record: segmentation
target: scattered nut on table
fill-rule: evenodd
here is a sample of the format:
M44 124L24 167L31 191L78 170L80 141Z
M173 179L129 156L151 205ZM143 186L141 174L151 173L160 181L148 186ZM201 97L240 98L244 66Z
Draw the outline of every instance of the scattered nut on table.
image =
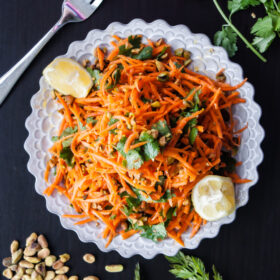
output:
M88 277L84 277L83 280L99 280L99 278L95 276L86 276Z
M56 257L53 255L49 255L48 258L47 256L45 260L46 266L51 267L54 263L56 261Z
M11 243L10 247L10 251L11 253L12 254L17 251L19 246L19 242L16 240L15 240Z
M108 272L114 272L112 273L119 272L123 271L123 265L119 264L115 264L111 265L107 265L105 266L105 270Z
M10 279L13 277L13 272L8 268L7 268L2 272L4 273L2 273L5 278Z
M89 253L88 253L83 256L83 260L88 263L91 264L95 262L95 256Z
M70 260L70 255L66 253L63 254L59 256L60 260L60 261L64 263Z

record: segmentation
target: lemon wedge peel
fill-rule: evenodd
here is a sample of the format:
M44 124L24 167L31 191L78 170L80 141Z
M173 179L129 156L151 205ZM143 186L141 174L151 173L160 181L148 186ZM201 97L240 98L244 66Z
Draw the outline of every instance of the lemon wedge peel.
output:
M50 63L43 71L43 75L46 80L53 88L59 92L64 95L70 95L76 98L84 98L87 96L93 85L93 81L90 75L87 70L82 67L79 63L72 59L63 57L61 58L57 58Z
M215 221L220 219L231 214L235 209L235 198L234 185L230 177L226 177L214 175L208 175L199 181L195 186L192 191L192 201L196 212L204 219L208 221Z

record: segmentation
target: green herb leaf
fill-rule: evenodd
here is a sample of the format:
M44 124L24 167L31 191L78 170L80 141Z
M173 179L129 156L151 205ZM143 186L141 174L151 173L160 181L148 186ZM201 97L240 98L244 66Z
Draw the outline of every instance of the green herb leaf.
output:
M213 264L212 268L213 272L213 279L216 280L223 280L223 278L220 273L216 270L216 268Z
M61 136L54 136L50 139L54 142L58 141L59 140L64 137L71 135L77 132L78 130L77 126L73 127L75 128L69 127L67 127L61 134ZM67 141L66 139L65 141Z
M139 263L137 263L135 269L134 276L134 280L140 280L140 267Z
M256 36L260 37L264 37L265 38L269 36L274 32L272 18L269 16L267 16L263 18L259 18L252 28L251 30L251 34L253 34Z
M139 169L141 167L144 162L143 158L138 151L134 150L129 150L126 155L127 167L129 169Z
M275 39L276 35L275 33L270 33L272 34L267 37L263 38L264 37L255 37L253 41L253 45L255 45L261 53L264 53L269 47L273 41Z
M143 60L151 59L152 58L152 54L153 48L150 46L146 46L148 47L144 47L139 54L132 56L134 59Z
M123 157L126 157L126 153L125 155L124 150L125 143L127 139L124 135L120 140L115 148L116 148L116 150L120 152Z
M64 147L60 152L60 158L64 159L67 165L73 167L74 163L73 165L73 156L74 156L70 148L71 147Z
M126 48L125 45L121 45L120 47L119 45L119 53L120 55L129 56L131 55L131 49L133 48Z
M154 160L159 153L160 151L160 149L158 141L154 140L145 144L143 150L144 148L144 157L146 161L150 160Z
M190 132L189 137L190 144L193 145L198 134L198 131L196 127L192 127Z
M230 57L234 56L237 50L238 50L237 45L237 35L232 29L230 26L224 26L221 31L216 32L215 36L214 37L214 41L215 45L224 47L228 53L228 54Z
M142 37L140 36L134 35L136 36L131 35L128 37L128 41L133 47L134 48L140 48L142 39Z
M113 118L111 118L108 123L109 127L110 126L118 122L120 120Z
M154 129L158 130L158 131L161 137L162 136L166 136L171 139L171 131L166 121L167 120L161 120L159 121L151 127Z
M142 226L135 225L134 227L142 231L141 236L145 238L153 240L154 242L158 242L160 240L164 240L162 239L166 238L167 234L164 224L165 223L161 223L154 225L150 226L146 225Z
M87 66L87 70L90 74L93 79L94 85L98 90L100 88L99 84L100 86L101 73L98 69L94 69L94 70L88 67Z
M97 120L92 117L88 117L86 120L86 123L92 123L90 124L95 125L97 122Z
M244 10L248 8L250 6L256 6L262 3L258 0L231 0L233 1L228 1L228 9L232 15L236 12L240 10Z
M128 204L129 209L135 209L139 207L141 203L141 201L139 199L129 196L130 197L126 198L127 206Z
M198 258L186 255L185 256L182 252L178 252L177 256L171 257L165 256L168 261L170 262L171 270L168 271L178 278L184 279L199 280L209 280L209 274L205 272L205 267L202 261Z
M67 139L62 142L62 144L63 148L70 147L73 139L73 137L71 137Z

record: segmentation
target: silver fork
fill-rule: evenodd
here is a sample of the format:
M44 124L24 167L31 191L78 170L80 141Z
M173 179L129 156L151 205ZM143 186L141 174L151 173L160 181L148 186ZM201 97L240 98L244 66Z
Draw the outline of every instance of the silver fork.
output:
M54 26L25 56L5 74L0 78L0 106L4 100L7 96L12 88L23 73L40 51L59 29L69 22L80 22L85 20L92 15L95 10L99 7L103 0L64 0L62 7L62 15L58 22Z

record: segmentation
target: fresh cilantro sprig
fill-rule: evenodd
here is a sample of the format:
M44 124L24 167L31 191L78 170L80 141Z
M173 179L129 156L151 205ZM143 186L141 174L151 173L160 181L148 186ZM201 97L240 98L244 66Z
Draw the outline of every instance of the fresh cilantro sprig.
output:
M207 273L205 267L203 263L199 258L191 256L185 255L181 252L177 252L179 253L173 257L170 257L166 256L166 259L170 262L171 270L168 271L177 277L181 279L198 280L209 280L209 273ZM213 272L213 279L216 280L223 280L222 276L218 273L214 265L213 266L212 268Z
M228 1L228 9L230 13L229 17L226 16L216 0L213 1L217 9L226 22L227 24L223 26L221 31L216 32L214 37L214 41L216 45L223 46L227 51L230 57L235 55L236 51L238 50L237 45L237 37L240 37L249 49L251 49L262 61L266 62L266 59L260 54L265 52L270 46L276 37L280 37L280 2L275 0L232 0ZM263 5L265 9L267 15L262 18L259 18L256 23L252 27L250 32L254 37L251 44L239 31L233 24L231 19L233 15L239 11L247 9L251 7L260 6L258 5Z
M213 2L219 12L227 24L223 26L223 27L222 31L219 31L215 34L214 39L214 43L217 45L222 46L227 50L230 57L234 55L236 55L235 54L237 50L237 37L232 34L235 33L246 45L250 50L264 62L268 61L258 52L258 51L243 35L233 24L230 18L227 17L220 6L217 0L213 0ZM249 1L247 0L239 0L242 1ZM238 9L235 8L236 12Z

